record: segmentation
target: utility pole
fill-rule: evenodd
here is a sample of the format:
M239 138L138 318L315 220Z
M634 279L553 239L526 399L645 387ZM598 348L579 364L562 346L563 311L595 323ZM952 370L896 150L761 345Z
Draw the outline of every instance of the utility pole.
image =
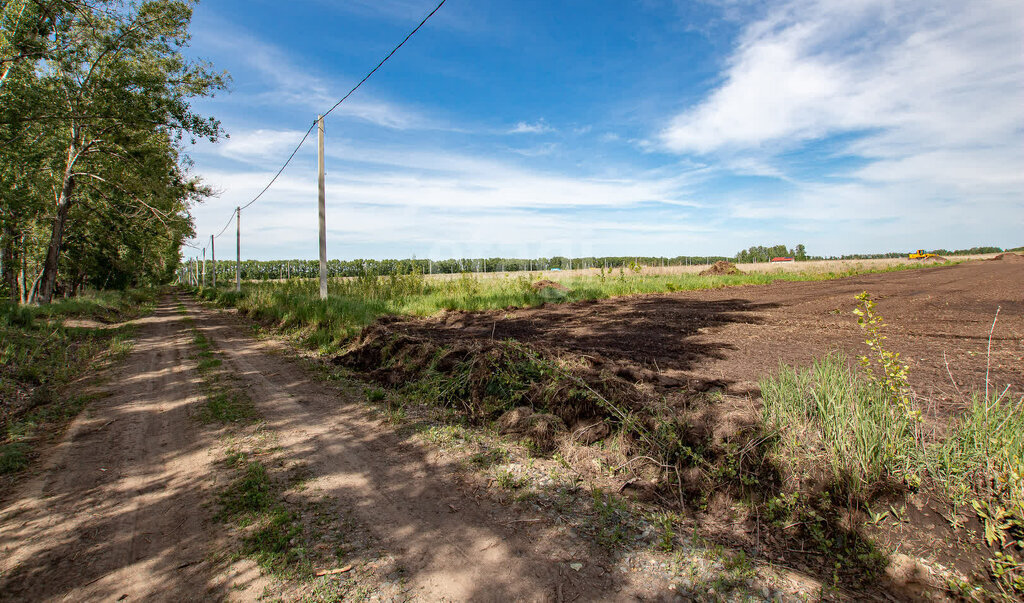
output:
M318 115L318 142L317 146L318 160L318 196L319 218L319 273L320 278L319 289L320 299L324 300L328 298L327 281L326 221L325 198L324 130L324 115Z
M216 282L217 266L215 256L214 237L212 234L210 237L211 258L212 266L212 287L216 289Z
M205 288L206 268L206 250L204 247L203 251L202 278L202 282L201 286Z
M240 293L240 218L240 206L236 208L236 269L235 290Z

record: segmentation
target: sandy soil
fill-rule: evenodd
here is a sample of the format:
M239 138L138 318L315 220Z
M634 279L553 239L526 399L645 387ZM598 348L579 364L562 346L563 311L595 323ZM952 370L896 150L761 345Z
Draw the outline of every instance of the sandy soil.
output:
M43 456L37 473L5 496L0 510L0 600L108 600L162 598L172 591L182 598L206 598L221 590L205 560L214 539L208 528L209 511L203 507L213 489L213 441L189 417L189 409L198 402L197 376L187 355L189 336L173 305L165 299L152 316L140 319L135 348L126 362L102 388L109 395L94 403L74 421L59 444Z
M336 501L338 518L352 511L357 522L369 528L402 569L407 595L418 600L573 600L615 599L632 590L650 596L650 585L633 586L613 578L604 552L579 539L568 537L534 517L523 517L490 499L480 485L459 480L460 467L448 466L436 450L394 430L346 390L315 381L298 363L288 358L294 353L280 342L255 340L244 333L247 325L228 313L215 313L190 304L198 326L223 351L226 366L239 377L283 449L282 463L304 463L313 476L306 484L310 500L326 493ZM580 571L571 570L569 564L579 561L585 564Z

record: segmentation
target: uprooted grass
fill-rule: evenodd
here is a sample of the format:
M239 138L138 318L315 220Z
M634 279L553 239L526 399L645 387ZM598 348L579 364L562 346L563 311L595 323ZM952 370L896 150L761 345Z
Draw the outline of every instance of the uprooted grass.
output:
M127 325L114 328L68 327L63 322L69 318L97 318L109 323L124 320L148 312L156 292L149 290L123 292L105 292L61 300L45 306L29 307L0 303L0 474L17 472L28 466L32 456L32 445L39 437L58 430L81 411L92 397L88 395L70 395L66 387L94 367L119 360L130 351L135 327Z

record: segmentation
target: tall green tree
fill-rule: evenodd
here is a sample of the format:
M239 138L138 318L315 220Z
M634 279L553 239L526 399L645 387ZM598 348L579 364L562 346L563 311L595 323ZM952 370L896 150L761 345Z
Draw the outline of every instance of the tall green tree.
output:
M50 201L45 203L49 235L36 279L38 287L31 296L36 302L49 302L56 292L59 272L70 267L81 270L87 248L95 259L97 250L88 237L98 215L126 227L120 230L126 237L156 228L168 234L167 245L175 249L192 230L187 207L206 192L196 180L187 176L184 145L201 137L215 142L222 132L218 121L195 114L189 103L191 98L211 95L225 87L228 76L214 72L209 64L184 58L181 51L189 41L188 28L194 3L186 0L151 0L118 4L111 11L77 2L43 2L23 2L29 8L51 5L60 16L45 21L46 41L30 45L35 53L6 51L12 71L0 93L4 97L32 98L32 103L16 102L0 118L6 136L23 146L19 156L2 155L0 161L24 168L24 157L33 152L42 160L32 166L42 180L28 197L38 203L47 190ZM77 256L61 259L66 238L75 239ZM127 242L119 239L113 248L123 250ZM117 221L109 212L120 212Z

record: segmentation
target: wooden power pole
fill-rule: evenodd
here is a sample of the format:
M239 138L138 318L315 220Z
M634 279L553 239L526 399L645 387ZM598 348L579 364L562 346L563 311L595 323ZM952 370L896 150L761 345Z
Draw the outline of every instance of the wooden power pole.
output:
M216 278L217 268L215 256L215 249L214 244L215 238L212 234L210 237L211 258L212 266L212 287L216 289Z
M236 207L236 271L235 288L236 292L240 292L240 211L241 207Z
M327 279L326 223L325 198L325 176L324 153L324 115L318 115L318 142L317 146L318 160L318 200L319 222L319 291L320 299L324 300L328 298Z

